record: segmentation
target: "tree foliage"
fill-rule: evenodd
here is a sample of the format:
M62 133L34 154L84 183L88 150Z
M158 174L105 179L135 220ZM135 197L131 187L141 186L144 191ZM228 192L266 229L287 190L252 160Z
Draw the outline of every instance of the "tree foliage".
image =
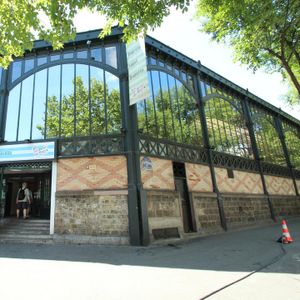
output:
M288 76L291 82L296 89L299 97L300 93L300 0L235 0L199 0L197 11L197 16L203 18L203 23L202 30L212 35L213 39L224 42L232 46L234 50L235 60L244 63L254 70L263 67L268 71L281 71L284 76Z
M7 67L14 57L22 56L26 49L31 50L33 46L33 40L37 39L42 39L51 43L54 49L58 49L62 47L64 42L74 39L75 35L75 28L73 23L73 19L75 15L80 9L87 8L92 11L96 11L107 17L107 23L101 34L102 37L110 33L112 25L116 23L122 26L127 26L124 30L124 39L128 40L140 33L146 32L148 28L154 28L162 24L163 18L170 14L170 7L174 6L182 11L186 11L190 1L188 0L133 0L125 1L117 0L113 1L109 0L0 0L0 66ZM48 22L41 22L42 17L48 21ZM44 25L49 23L49 26Z
M103 81L92 78L90 86L90 94L88 87L84 85L82 78L78 75L73 83L74 85L76 80L76 91L62 97L61 102L57 98L56 96L49 96L47 102L47 111L46 134L46 138L59 137L59 136L63 137L84 136L114 133L120 133L121 123L121 108L120 95L119 91L115 89L109 90L108 86L104 85ZM45 132L44 125L37 125L42 134Z

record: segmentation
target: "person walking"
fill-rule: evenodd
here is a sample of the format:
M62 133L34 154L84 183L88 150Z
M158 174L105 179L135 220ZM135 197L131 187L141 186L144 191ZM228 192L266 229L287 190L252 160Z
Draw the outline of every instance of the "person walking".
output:
M28 208L31 200L30 199L30 191L27 187L27 183L23 181L22 186L18 191L16 201L17 210L16 211L17 215L17 219L19 219L20 215L20 210L23 210L23 219L27 219L28 218L27 211Z

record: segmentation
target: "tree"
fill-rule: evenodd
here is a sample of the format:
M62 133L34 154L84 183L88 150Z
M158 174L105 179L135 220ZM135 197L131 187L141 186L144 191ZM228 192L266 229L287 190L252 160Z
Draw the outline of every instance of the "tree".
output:
M197 16L203 18L202 29L205 32L211 34L214 40L224 42L233 47L234 51L235 60L247 65L255 71L259 68L264 67L268 72L279 71L284 75L288 77L296 90L299 103L300 103L300 0L205 0L200 0L197 9Z
M87 86L85 86L81 77L78 75L73 83L74 85L76 81L76 91L62 97L61 102L57 98L56 96L49 96L47 102L46 138L59 137L87 136L105 134L120 133L121 123L121 104L119 91L114 89L109 90L107 85L104 85L103 81L92 78L90 86L90 105L89 102L89 90ZM45 132L44 125L37 125L42 134ZM45 120L43 120L43 124L45 124Z
M74 15L81 9L87 8L92 11L96 11L107 17L107 22L101 34L101 38L110 33L113 24L117 23L121 26L127 26L124 30L124 39L129 40L141 33L146 32L148 28L154 28L160 26L165 16L169 15L171 5L185 12L189 4L190 0L146 0L124 1L118 0L114 1L108 0L7 0L0 0L0 66L7 67L14 57L22 56L25 50L31 50L33 46L33 40L37 39L42 39L51 43L54 49L63 48L63 43L75 38L75 30L73 22ZM49 21L49 26L47 26L40 20L43 18Z

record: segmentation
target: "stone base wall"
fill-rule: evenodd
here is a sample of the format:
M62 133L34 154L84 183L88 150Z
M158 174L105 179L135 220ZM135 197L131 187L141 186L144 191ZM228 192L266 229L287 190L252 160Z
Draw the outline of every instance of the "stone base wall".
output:
M56 193L55 220L55 234L69 234L100 237L129 237L128 210L128 194L127 190L116 190L114 191L62 191Z
M299 197L277 196L272 196L271 199L273 206L274 212L276 217L283 216L281 217L292 216L300 216L300 199Z
M216 194L212 193L191 193L190 196L193 205L194 211L195 220L197 232L202 233L206 233L220 231L221 227L218 207L217 202Z
M146 191L147 199L148 219L150 238L152 240L154 239L153 234L153 230L159 229L174 228L178 230L179 235L181 235L183 231L183 225L181 209L181 204L179 200L179 195L177 192L169 191L159 191L150 190Z
M249 226L260 223L271 221L271 217L270 210L268 204L267 198L265 196L245 195L226 195L222 194L223 202L223 206L228 228L232 228L244 226Z

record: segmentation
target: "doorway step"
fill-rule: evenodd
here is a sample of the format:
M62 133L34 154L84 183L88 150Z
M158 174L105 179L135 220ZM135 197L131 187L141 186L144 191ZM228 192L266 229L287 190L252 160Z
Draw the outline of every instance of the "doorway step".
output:
M30 219L30 218L25 220L21 219L17 220L16 218L7 218L9 219L4 219L0 221L0 243L12 243L10 242L19 243L52 243L54 238L49 234L50 228L50 220Z

